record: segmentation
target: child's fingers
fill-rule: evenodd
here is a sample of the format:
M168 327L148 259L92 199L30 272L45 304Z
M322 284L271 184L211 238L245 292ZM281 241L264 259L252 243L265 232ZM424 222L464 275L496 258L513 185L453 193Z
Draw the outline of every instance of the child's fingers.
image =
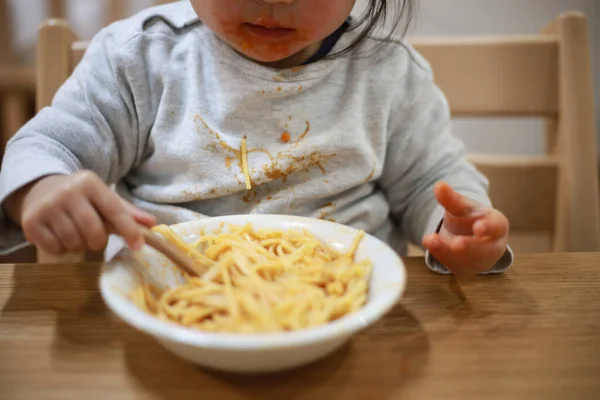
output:
M453 251L450 245L447 240L443 239L439 234L433 234L428 236L423 239L423 245L430 253L433 257L445 266L452 271L454 271L455 263Z
M31 227L27 232L27 240L36 246L43 251L50 254L54 255L58 255L62 254L66 252L66 250L50 228L44 224L40 224L35 227Z
M122 200L122 202L129 211L133 216L137 222L149 228L156 226L157 220L155 216L136 207L132 204L126 201L127 200Z
M495 239L499 239L504 237L508 234L509 228L509 223L507 219L503 214L496 210L491 210L473 224L473 231L474 235L480 237L489 237Z
M446 182L439 182L434 189L434 194L439 204L450 214L456 217L468 216L478 205L478 204L453 190Z
M455 257L456 258L477 267L477 269L487 269L492 267L496 260L500 245L496 241L486 237L482 238L474 237L466 237L458 237L453 239L450 246ZM493 264L488 268L487 268L487 264Z
M70 211L70 215L75 222L80 232L82 232L83 236L88 248L93 251L99 251L105 249L108 239L108 234L102 220L97 211L87 199L81 199L81 201L77 202Z
M91 198L95 207L99 212L102 218L114 229L115 233L123 237L131 248L136 251L140 249L144 243L143 235L140 227L132 215L123 203L118 195L107 187L103 185L98 185L92 189L90 198Z
M85 248L82 234L78 229L73 221L65 211L60 210L53 214L48 222L49 226L64 248L65 248L69 251L80 251Z
M423 240L423 244L434 258L455 274L460 275L472 275L490 270L501 256L504 251L499 241L495 241L488 238L477 238L465 236L459 236L452 239L443 238L439 235L435 234L427 237Z

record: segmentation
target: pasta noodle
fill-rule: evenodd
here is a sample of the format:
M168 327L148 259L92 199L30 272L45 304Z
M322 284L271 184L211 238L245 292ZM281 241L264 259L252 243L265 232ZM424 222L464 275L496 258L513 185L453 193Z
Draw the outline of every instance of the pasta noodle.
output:
M247 138L244 136L241 143L241 154L243 174L244 174L245 178L246 190L251 190L252 189L252 185L250 175L248 164Z
M202 236L196 243L190 245L177 236L169 227L162 225L154 229L190 255L204 272L201 277L186 277L186 283L163 292L145 283L140 284L131 295L133 302L143 310L164 320L210 332L247 333L263 333L293 331L321 325L340 318L361 308L367 301L369 279L372 267L370 260L355 262L355 253L365 233L359 232L349 252L342 253L326 245L306 231L253 230L251 224L243 227L230 226L228 232Z

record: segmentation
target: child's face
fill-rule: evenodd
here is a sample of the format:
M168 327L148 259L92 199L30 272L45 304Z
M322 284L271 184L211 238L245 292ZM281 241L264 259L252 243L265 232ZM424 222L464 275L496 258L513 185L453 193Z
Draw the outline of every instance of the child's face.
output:
M350 14L356 0L191 0L192 5L201 20L213 31L237 51L254 60L267 63L285 59L317 44L340 27Z

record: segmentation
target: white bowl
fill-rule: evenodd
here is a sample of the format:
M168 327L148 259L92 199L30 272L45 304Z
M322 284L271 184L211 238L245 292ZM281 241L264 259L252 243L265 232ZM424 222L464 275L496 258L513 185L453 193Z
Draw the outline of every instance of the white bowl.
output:
M360 310L337 321L313 328L294 332L263 334L230 334L202 332L162 321L142 311L129 300L128 296L139 282L139 271L143 273L146 279L153 279L169 286L182 282L180 275L174 272L170 262L163 256L147 246L140 252L135 254L125 249L103 268L100 280L101 293L109 308L127 323L135 328L152 336L167 349L173 353L196 364L213 369L239 373L261 373L285 370L303 365L324 357L342 346L354 334L377 321L397 303L405 288L406 274L402 261L390 247L368 234L362 241L357 253L357 260L368 258L373 264L367 304ZM173 226L173 230L191 242L196 238L203 227L209 233L225 224L244 225L250 222L254 229L268 228L282 230L305 229L338 250L348 249L358 232L351 228L325 221L298 217L271 215L241 215L200 220Z

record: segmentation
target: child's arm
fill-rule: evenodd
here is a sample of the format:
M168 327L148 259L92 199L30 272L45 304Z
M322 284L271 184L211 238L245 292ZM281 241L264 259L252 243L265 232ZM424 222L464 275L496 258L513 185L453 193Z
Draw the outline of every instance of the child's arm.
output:
M398 110L390 118L390 135L385 166L380 182L386 193L393 216L404 235L414 243L422 243L443 260L445 265L435 259L427 252L427 263L430 268L441 273L478 273L501 272L512 264L512 254L506 246L508 223L502 214L492 209L487 193L487 180L465 159L465 150L462 142L451 134L449 109L446 99L434 83L432 75L424 61L414 53L414 58L408 67L397 102ZM476 217L467 213L456 221L452 213L458 207L463 207L469 213L468 204L480 214ZM492 230L477 230L476 223L480 219L484 220L477 225L491 224ZM452 189L445 187L435 189L440 182L446 182Z
M144 69L131 63L131 54L127 60L123 60L124 45L116 42L105 30L92 41L83 59L67 82L60 88L51 106L44 109L20 130L7 146L0 177L0 203L11 218L12 224L0 212L0 252L10 250L23 245L24 237L13 223L20 224L25 213L41 224L45 214L59 219L58 211L67 208L66 215L83 202L91 199L93 195L83 195L81 181L91 182L94 190L109 199L108 210L124 210L116 203L119 196L110 197L109 190L105 183L112 183L124 176L144 155L149 127L141 125L138 121L148 120L151 100L140 101L133 97L137 87L147 86ZM49 179L54 179L57 175L74 179L52 185L42 183ZM36 192L35 196L26 196L35 187L44 189ZM71 198L71 201L60 204L57 199ZM84 170L93 172L79 176L73 175ZM27 237L38 236L42 234L39 230L34 234ZM70 226L66 222L60 226Z

